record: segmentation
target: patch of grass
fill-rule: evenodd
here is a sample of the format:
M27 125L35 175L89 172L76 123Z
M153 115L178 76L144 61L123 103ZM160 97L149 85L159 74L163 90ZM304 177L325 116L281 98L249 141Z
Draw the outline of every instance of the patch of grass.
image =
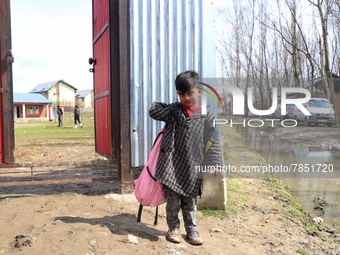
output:
M95 144L94 123L94 119L82 119L83 128L78 127L76 130L74 127L74 120L65 118L64 120L63 127L58 127L58 121L27 120L27 121L20 119L15 121L14 126L14 133L16 152L16 162L39 162L51 160L54 160L54 154L58 161L62 161L73 160L75 156L74 154L83 152L83 154L77 156L80 158L87 158L90 154L95 156Z
M296 253L303 255L308 255L308 252L302 249L298 249L297 251L296 249Z
M235 201L229 201L231 202L227 202L227 210L229 214L233 214L234 215L238 214L241 210L241 209L237 204Z
M240 165L245 165L254 166L267 164L263 158L257 153L248 147L245 141L237 131L227 125L221 125L221 132L224 137L224 154L225 164L236 165L238 170ZM282 184L277 178L273 178L270 174L257 174L252 173L252 177L266 180L269 189L276 193L276 199L280 200L286 204L287 210L282 210L281 214L285 217L295 221L301 221L306 227L310 221L310 220L304 212L302 207L292 196L289 192L287 187ZM242 190L239 179L232 178L228 178L227 183L227 209L229 213L236 214L242 211L240 206L248 201L249 195Z
M318 234L319 231L318 226L314 225L316 224L312 224L308 226L308 230L312 233L310 234Z
M72 142L72 140L77 141L78 139L82 139L82 143L89 139L92 139L92 144L94 139L94 120L82 120L83 128L74 129L74 124L73 120L65 120L62 127L57 127L58 123L54 121L37 121L19 122L15 122L15 140L29 139L31 145L34 145L35 141L46 139L50 142L56 143L61 142L60 140Z
M267 165L263 157L248 147L244 138L238 133L236 129L231 127L227 125L221 125L220 128L223 139L223 151L224 161L226 166L230 166L230 168L236 169L236 172L231 172L226 174L226 178L242 178L246 177L257 178L262 178L261 173L242 173L238 171L241 166L254 166Z
M238 180L234 179L228 179L227 182L227 213L231 214L235 214L234 215L238 213L243 212L243 208L242 210L241 205L249 201L249 194L243 191L241 186Z
M205 216L207 216L216 217L222 219L226 217L226 212L222 210L213 210L207 209L203 209L199 211Z
M302 205L297 202L292 196L289 192L288 188L279 180L276 178L268 178L267 180L267 184L270 189L277 194L276 199L281 201L285 203L286 205L287 211L283 211L282 210L281 215L292 220L297 220L301 222L307 227L310 221L310 217L303 211L303 209Z

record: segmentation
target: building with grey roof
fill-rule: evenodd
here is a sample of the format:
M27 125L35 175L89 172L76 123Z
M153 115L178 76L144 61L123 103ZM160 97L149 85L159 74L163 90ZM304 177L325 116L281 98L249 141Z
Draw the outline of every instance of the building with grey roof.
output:
M87 89L85 90L80 90L76 92L76 96L75 100L77 105L84 108L93 108L94 106L94 102L93 89Z
M29 91L29 93L36 94L40 94L46 98L51 101L53 106L58 105L60 105L66 108L72 109L74 107L75 103L75 96L77 89L75 87L68 83L63 80L56 80L58 81L53 81L39 84Z

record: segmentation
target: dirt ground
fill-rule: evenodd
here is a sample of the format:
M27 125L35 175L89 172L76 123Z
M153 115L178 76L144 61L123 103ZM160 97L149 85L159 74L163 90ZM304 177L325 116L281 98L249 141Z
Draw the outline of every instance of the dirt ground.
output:
M208 216L199 211L198 216L199 231L204 239L204 244L200 246L192 246L183 239L180 244L173 244L165 241L165 234L167 230L165 218L165 205L161 205L158 225L154 227L153 222L155 208L144 208L141 224L136 222L136 217L138 206L133 194L119 195L120 184L115 182L74 183L6 187L0 186L0 254L148 254L233 254L237 255L292 254L324 254L333 255L340 254L340 236L331 229L321 225L318 234L308 229L299 221L293 218L285 217L283 213L288 210L285 199L278 199L277 193L270 191L263 180L257 179L234 179L243 191L248 195L248 199L240 203L241 212L234 214L229 214L224 218ZM78 146L55 152L49 150L48 155L57 155L61 162L70 152L79 154L82 160L92 161L101 160L101 156L93 153L93 148ZM288 136L284 133L288 131L293 138L308 141L312 137L316 137L312 132L324 132L325 128L320 131L321 127L309 128L298 134L289 129L277 131L277 135ZM327 129L327 135L333 134L328 138L322 138L323 144L333 143L336 138L340 144L340 133L338 128ZM30 162L39 162L45 153L43 149L40 153L36 154L36 158L29 157ZM20 152L23 160L25 152Z

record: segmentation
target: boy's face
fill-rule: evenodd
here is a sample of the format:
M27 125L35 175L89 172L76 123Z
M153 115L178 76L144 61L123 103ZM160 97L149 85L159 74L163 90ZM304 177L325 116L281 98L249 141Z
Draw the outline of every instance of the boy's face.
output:
M180 101L183 105L187 107L191 107L198 106L198 99L200 95L201 97L202 92L201 90L195 87L190 90L184 93L180 91L177 90L177 93L180 99Z

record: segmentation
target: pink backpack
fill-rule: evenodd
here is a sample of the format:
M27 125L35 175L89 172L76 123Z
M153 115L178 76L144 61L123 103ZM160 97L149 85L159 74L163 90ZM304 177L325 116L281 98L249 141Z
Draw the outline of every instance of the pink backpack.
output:
M149 206L153 207L158 206L162 204L166 201L163 189L163 184L155 179L156 167L159 153L164 132L165 132L165 128L162 128L159 132L156 138L148 159L138 179L134 181L135 186L134 189L135 195L139 203L143 206Z

